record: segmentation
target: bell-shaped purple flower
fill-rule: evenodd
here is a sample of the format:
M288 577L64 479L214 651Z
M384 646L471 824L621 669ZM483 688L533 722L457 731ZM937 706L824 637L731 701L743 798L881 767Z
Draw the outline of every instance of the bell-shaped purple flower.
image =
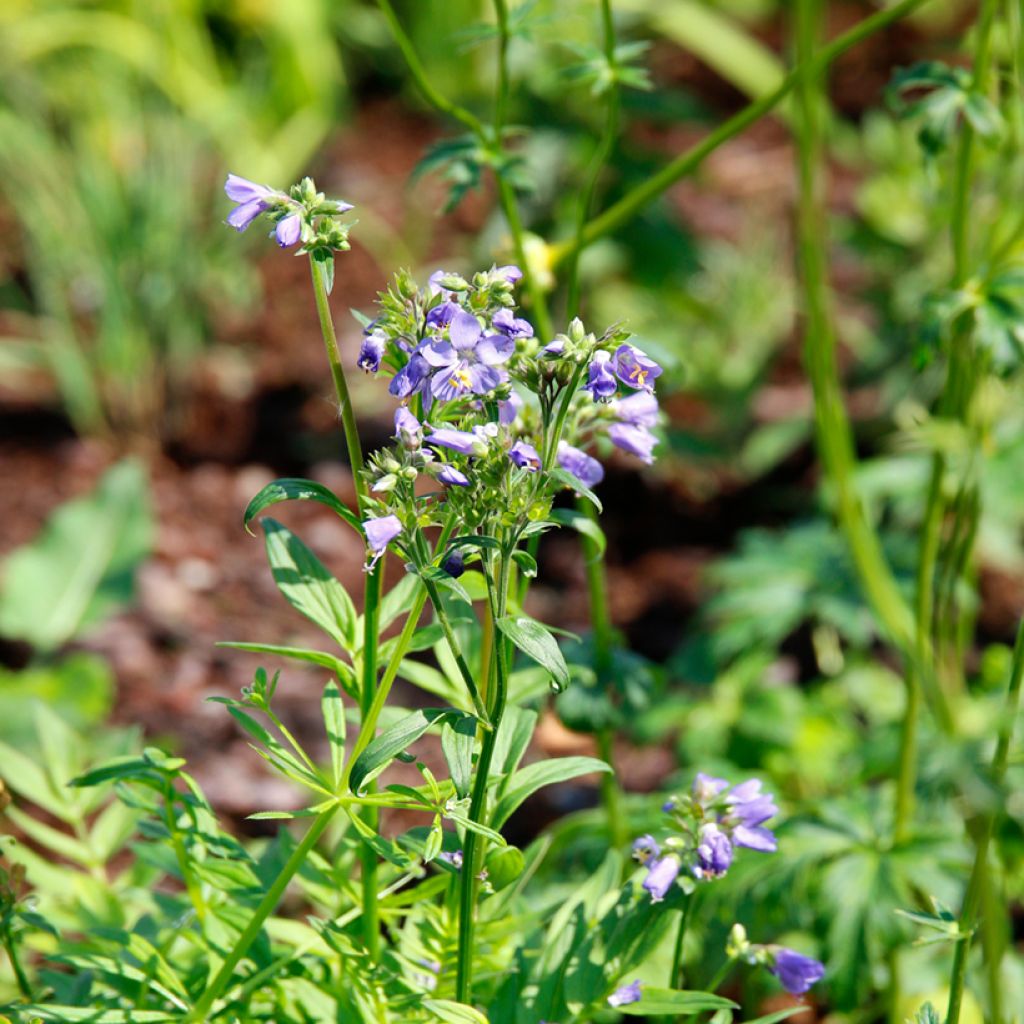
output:
M397 516L393 515L373 518L364 521L363 528L366 535L371 555L371 559L364 568L366 572L371 571L385 552L389 543L401 534L403 527Z
M273 201L282 194L266 186L258 184L233 174L228 174L224 188L229 199L238 204L228 215L226 222L240 232L244 231L259 215L269 208Z
M505 266L495 268L492 272L495 276L503 278L511 284L515 284L524 277L521 269L514 265L503 265Z
M533 327L527 320L515 317L510 309L501 309L492 318L492 327L507 337L514 338L528 338L534 335Z
M620 986L607 998L607 1003L613 1007L617 1007L633 1003L640 1001L642 997L641 986L641 981L638 979L631 983Z
M615 446L626 452L639 458L647 464L653 463L653 450L658 442L658 438L646 428L625 423L615 423L608 429L608 435Z
M514 340L500 335L484 336L481 325L475 317L460 308L453 316L449 328L449 340L437 339L422 347L423 358L435 369L430 386L433 397L443 401L449 401L468 393L483 394L494 389L507 379L507 374L497 368L509 359L514 350Z
M498 401L498 419L500 424L504 426L510 426L515 420L526 404L517 392L511 391L508 399Z
M434 328L440 328L449 326L454 316L462 308L456 303L450 300L446 300L434 306L427 312L425 320L427 325Z
M728 837L717 824L710 823L701 827L698 838L699 842L696 850L697 862L693 869L695 875L702 879L713 879L723 876L731 865L733 857L733 849Z
M463 473L450 464L445 464L438 473L438 480L443 484L450 486L458 486L463 487L470 486L471 480Z
M557 460L560 466L575 477L588 488L592 488L601 482L604 477L604 469L600 462L581 450L570 445L564 441L560 441L557 451Z
M418 450L422 443L423 436L422 425L417 419L406 407L401 406L396 409L394 418L395 430L395 436L407 450Z
M806 993L812 985L824 978L825 968L821 962L784 947L776 947L774 951L774 964L768 969L777 976L785 989L792 994L799 995Z
M616 351L614 359L615 373L624 384L636 390L653 391L653 382L662 372L662 367L640 350L628 344L621 344Z
M521 440L514 443L508 453L509 458L517 467L526 469L532 472L537 472L541 467L541 459L539 454L533 446Z
M617 390L617 380L610 367L611 355L607 352L602 350L595 353L588 369L588 379L582 390L588 390L595 401L609 400L614 396Z
M678 875L681 867L681 863L678 857L673 854L669 854L650 863L647 874L641 886L650 894L652 903L661 902L670 890Z
M426 441L429 445L443 447L461 454L478 456L486 453L488 446L488 437L482 430L464 431L451 428L437 428L432 430Z
M419 350L412 353L408 362L394 377L389 386L389 393L393 396L403 400L418 392L423 386L431 371L431 367L423 357Z
M379 370L386 346L387 336L382 330L372 330L363 334L357 364L360 368L369 373L377 372Z
M275 234L278 245L283 248L291 247L300 241L302 232L302 217L300 213L296 212L285 217L276 224Z
M659 410L658 402L653 393L641 390L627 397L615 400L611 405L611 410L620 422L634 426L650 428L657 425Z
M660 851L659 845L655 839L650 834L646 834L637 838L632 845L632 857L641 864L648 864L649 862L658 858Z

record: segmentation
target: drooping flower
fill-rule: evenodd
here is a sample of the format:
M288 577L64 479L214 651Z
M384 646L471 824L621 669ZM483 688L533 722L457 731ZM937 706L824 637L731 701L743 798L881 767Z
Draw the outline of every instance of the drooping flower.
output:
M514 443L508 453L510 459L517 467L524 468L531 472L537 472L541 467L541 459L539 454L533 446L521 440Z
M393 396L403 400L418 392L430 375L431 368L419 350L412 353L408 362L394 377L389 386L389 393Z
M680 859L672 853L652 862L649 866L647 875L641 886L650 894L652 903L662 902L678 876L681 866Z
M733 824L732 837L734 844L764 852L774 852L777 848L776 838L770 830L763 827L763 823L777 814L778 809L771 794L763 793L760 779L753 779L733 787L726 795L729 812L725 819Z
M396 409L394 418L395 430L395 436L407 450L416 450L420 448L423 436L422 425L416 417L404 406L400 406Z
M500 335L485 336L477 318L460 308L453 316L449 328L449 340L437 339L426 344L421 350L423 357L434 370L430 386L432 396L445 402L469 393L484 394L497 387L507 379L506 372L497 368L509 359L514 349L514 340Z
M510 309L501 309L492 317L492 327L506 336L512 338L528 338L534 335L533 327L527 320L515 317Z
M503 278L511 284L515 284L524 277L521 269L514 265L503 265L505 266L495 268L492 272L495 276Z
M371 571L385 552L389 543L402 533L403 526L396 515L387 515L366 520L362 525L367 538L371 555L371 559L364 568L365 571Z
M564 441L560 441L557 451L557 460L560 466L574 476L588 488L592 488L601 482L604 477L604 469L600 462L586 453Z
M727 780L710 776L702 772L697 772L692 787L692 794L695 801L704 806L710 803L715 797L728 788L729 784Z
M302 233L302 217L300 213L296 212L285 217L278 222L275 229L275 234L278 245L283 248L291 247L300 241Z
M662 367L640 350L629 344L623 344L615 351L614 364L615 373L622 382L633 389L653 391L653 382L662 372Z
M642 997L641 988L641 981L638 979L631 983L623 985L616 989L607 999L608 1004L613 1007L617 1007L640 1001Z
M608 436L614 445L624 451L639 458L647 464L653 463L653 450L659 440L647 428L626 423L615 423L608 429Z
M712 822L701 827L698 838L698 845L696 849L697 863L693 869L695 875L702 879L710 879L722 877L727 871L733 860L733 849L729 838L719 826Z
M610 367L611 356L608 352L601 350L595 353L588 368L588 379L582 390L588 390L595 401L607 400L613 397L617 389L617 380Z
M641 864L648 864L651 860L656 860L660 852L660 848L654 837L649 834L646 834L634 840L632 847L632 856Z
M768 969L778 977L784 988L793 995L800 995L806 993L812 985L824 977L825 969L823 963L784 947L774 947L774 962Z
M378 371L385 351L387 336L382 330L376 329L364 333L357 361L357 365L366 372L371 373Z
M438 480L443 484L450 486L458 486L463 487L470 486L471 480L463 473L450 464L445 464L438 473Z
M286 198L282 193L268 187L229 173L224 186L228 198L237 204L226 219L227 223L241 233L260 215L267 210L277 200Z
M633 426L650 428L657 425L659 409L658 401L652 392L642 390L623 398L617 399L611 403L610 408L619 421Z
M504 426L510 426L515 420L524 407L525 403L516 391L511 391L507 399L498 401L498 419L500 424Z
M481 427L471 431L464 431L451 428L437 428L432 430L426 441L430 445L443 447L461 454L479 456L486 453L488 446L488 435Z

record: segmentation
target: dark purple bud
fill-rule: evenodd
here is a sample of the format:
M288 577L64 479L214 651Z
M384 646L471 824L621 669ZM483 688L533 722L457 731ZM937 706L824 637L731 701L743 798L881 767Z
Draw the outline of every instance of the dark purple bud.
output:
M650 863L647 875L642 884L643 888L650 893L652 903L662 902L675 881L680 871L681 863L678 857L671 853Z
M623 383L634 389L653 390L653 382L662 372L662 368L639 349L627 344L623 344L616 350L614 362L615 373Z
M539 454L534 447L526 442L520 440L514 443L508 453L510 459L517 467L524 468L532 472L538 471L541 467L541 460Z
M466 475L451 465L445 464L438 473L438 480L443 484L450 486L458 486L463 487L470 486L471 481Z
M774 955L774 964L770 969L779 979L784 988L793 995L800 995L806 993L812 985L824 977L825 969L822 963L812 958L807 957L785 947L776 947Z
M617 390L617 381L609 366L611 357L606 351L597 351L594 356L588 368L588 379L583 389L589 391L595 401L608 400L614 396Z
M604 477L604 469L599 461L582 451L563 441L559 443L557 454L557 461L561 467L573 475L588 488L592 488L601 482Z
M293 213L278 222L275 229L275 234L278 245L284 248L297 244L301 240L302 226L302 216L298 213Z
M542 348L540 354L547 357L556 358L564 355L565 343L565 338L552 341Z
M397 373L389 385L389 393L396 398L404 399L419 391L430 372L430 365L417 350L410 357L409 361L404 368Z
M357 362L357 365L366 372L371 373L379 370L385 349L386 341L386 336L383 331L375 330L363 335Z
M639 458L644 462L650 465L653 461L653 450L659 440L646 428L623 423L616 423L609 428L608 435L614 445L622 450Z
M464 557L461 551L457 549L453 549L441 563L441 568L450 576L454 578L460 577L465 572L465 562Z
M701 827L698 838L699 842L696 850L697 862L693 869L695 875L702 879L712 879L721 877L726 873L733 860L733 851L731 843L725 833L714 822Z
M642 997L641 988L641 981L638 979L627 985L623 985L616 989L607 999L608 1004L613 1007L622 1006L640 1001Z

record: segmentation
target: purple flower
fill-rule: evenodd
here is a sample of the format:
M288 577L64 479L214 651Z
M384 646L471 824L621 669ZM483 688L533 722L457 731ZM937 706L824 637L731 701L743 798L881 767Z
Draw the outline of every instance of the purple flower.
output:
M450 464L445 464L438 473L438 480L443 484L451 486L470 486L470 479L463 473Z
M460 849L453 852L443 851L438 855L438 859L447 863L457 870L462 868L463 862L463 851Z
M512 338L525 338L532 337L534 333L532 325L525 319L516 318L510 309L502 309L495 314L492 319L492 327L506 336Z
M806 993L812 985L824 977L825 969L823 963L784 947L777 947L774 952L774 964L769 968L779 979L784 988L793 995L800 995Z
M368 542L372 558L364 567L365 571L371 571L384 553L389 543L401 534L403 527L397 516L393 515L369 519L364 522L363 526Z
M497 276L503 278L511 284L517 283L523 276L521 269L514 265L506 265L495 269L491 272Z
M729 784L727 780L710 776L702 772L698 772L693 782L692 793L694 800L703 806L707 805L724 790L728 788Z
M228 215L225 221L239 232L244 231L258 216L269 208L275 200L282 197L281 193L233 174L228 174L224 188L229 199L238 204Z
M521 440L514 443L508 453L509 458L517 467L524 468L531 472L537 472L541 467L541 460L539 454L533 446Z
M592 488L602 481L604 477L604 469L600 462L594 458L564 441L560 441L557 451L557 460L560 466L575 477L588 488Z
M616 392L617 384L615 376L612 372L609 365L611 358L610 353L603 351L598 351L594 355L588 369L588 379L582 390L589 391L594 400L598 401L610 399Z
M468 393L483 394L492 390L507 379L507 375L497 367L511 356L514 349L514 340L499 335L485 336L476 317L460 309L453 315L449 328L449 340L437 339L423 346L422 353L425 360L436 370L431 381L431 394L437 399L448 401Z
M541 349L540 355L553 358L561 357L564 353L565 345L565 339L561 338L553 341L548 344Z
M395 436L402 444L406 448L410 450L417 450L422 444L422 426L415 416L403 405L396 409L394 418L395 430Z
M419 351L414 351L410 357L409 362L395 375L389 386L389 392L392 396L404 400L419 391L430 374L430 366Z
M625 398L618 399L611 404L611 410L620 422L634 426L650 428L657 425L659 406L656 397L650 392L641 390Z
M616 423L609 428L608 435L615 446L628 453L638 457L644 462L650 465L653 461L653 450L659 440L645 427L632 425L625 423Z
M357 365L366 372L371 373L378 371L384 354L387 337L382 330L373 330L363 335L357 362Z
M441 563L441 568L450 576L454 578L460 577L465 572L465 563L463 553L458 549L453 549Z
M618 347L615 354L614 363L615 373L622 382L633 389L653 391L653 382L662 372L662 367L637 348L627 344L623 344Z
M642 884L643 888L650 893L652 902L656 903L662 901L675 881L679 873L681 865L679 858L670 854L650 863L647 875Z
M482 431L465 431L449 428L434 428L427 439L427 444L443 447L465 455L484 455L487 449L487 440Z
M608 1004L613 1007L621 1006L640 1001L642 997L641 990L641 981L638 979L629 984L623 985L616 989L607 999Z
M777 814L778 809L771 794L762 793L762 782L758 779L751 779L734 787L725 795L729 810L725 820L733 824L732 837L734 844L762 852L775 852L777 845L776 838L769 829L762 827L763 823Z
M428 311L425 319L428 326L438 328L449 326L456 313L460 310L460 306L454 302L446 300L433 307Z
M702 879L713 879L723 876L731 865L733 857L733 849L728 837L716 824L710 823L701 827L699 834L699 842L696 850L697 862L693 869L695 875Z
M498 404L498 419L500 424L504 426L510 426L515 420L519 413L524 407L525 403L517 392L511 391L508 399L499 401Z
M632 857L642 864L646 864L651 861L656 860L660 852L660 847L654 838L650 834L646 834L634 840L632 847Z
M300 213L296 212L287 216L278 222L275 229L275 235L279 246L285 248L295 245L300 241L302 232L302 217Z

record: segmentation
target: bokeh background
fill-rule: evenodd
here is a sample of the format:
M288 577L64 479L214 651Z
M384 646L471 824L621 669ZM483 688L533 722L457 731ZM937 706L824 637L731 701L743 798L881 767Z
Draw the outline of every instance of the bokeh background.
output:
M132 726L186 756L214 806L238 822L256 808L293 806L299 797L267 774L210 695L236 692L251 680L256 658L214 646L223 639L317 646L274 587L259 541L242 530L241 510L275 476L309 476L353 497L304 261L276 249L257 227L241 238L225 226L227 171L283 188L309 172L323 191L357 204L353 251L340 257L332 302L348 366L353 368L360 329L348 308L367 311L395 268L468 270L510 260L509 242L491 180L458 163L439 164L437 145L459 133L422 104L376 5L356 0L5 0L0 10L0 739L29 745L31 696L46 699L79 727ZM876 627L823 503L811 434L811 393L801 365L793 271L794 164L786 105L726 145L624 228L590 248L582 264L584 318L593 329L624 319L667 369L658 386L668 418L654 467L615 456L603 486L611 614L659 695L630 718L616 749L626 790L652 791L694 764L726 763L766 773L786 799L823 798L892 764L902 693L894 668L877 656ZM895 565L909 574L927 465L926 453L893 441L937 392L924 351L927 295L949 275L943 195L908 126L886 109L884 90L896 68L930 56L961 63L973 3L938 0L840 58L831 75L829 204L843 373L862 451L866 494L884 510L885 540ZM616 0L622 40L641 42L652 88L623 94L623 130L598 189L605 206L779 80L785 66L785 0ZM597 5L581 0L539 0L518 5L511 57L524 216L542 270L544 241L570 236L578 191L601 125L601 106L573 74L598 39ZM985 510L978 537L975 673L982 687L999 685L1024 594L1024 454L1019 383L1008 379L990 398L1006 421L982 467ZM401 3L397 9L436 87L471 108L489 109L495 67L489 5L472 0ZM557 627L587 631L583 557L575 536L546 537L529 611ZM299 507L280 512L355 594L365 553L359 539L326 514ZM355 406L369 446L386 443L393 408L381 383L354 374ZM297 729L317 732L319 676L291 667L280 700ZM567 710L547 712L536 742L552 754L589 749L591 738L566 729ZM830 36L877 9L874 3L835 0L827 5ZM554 790L532 826L594 796Z

